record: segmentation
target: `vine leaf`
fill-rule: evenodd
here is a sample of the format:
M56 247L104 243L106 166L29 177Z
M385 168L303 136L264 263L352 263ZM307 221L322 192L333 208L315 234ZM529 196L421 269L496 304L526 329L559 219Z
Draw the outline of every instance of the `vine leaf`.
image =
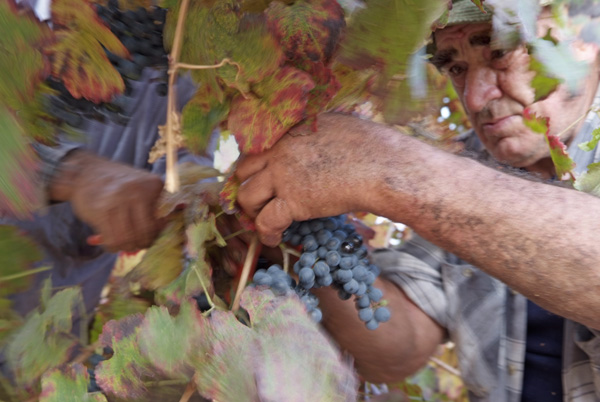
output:
M593 163L587 166L587 171L578 177L574 183L574 188L581 191L600 197L600 163Z
M405 0L376 0L369 1L366 8L356 11L349 24L346 35L341 45L341 51L337 61L359 70L374 68L379 72L378 78L373 86L373 93L382 99L380 105L386 106L392 102L401 104L411 97L410 85L408 79L409 63L413 55L424 43L425 39L431 32L431 25L443 13L445 6L444 2L433 0L422 1L418 7L407 7ZM401 115L402 108L385 107L383 111L386 122L401 123L405 122L405 116Z
M592 138L591 140L584 143L578 144L579 148L585 151L589 152L593 150L597 145L600 140L600 127L597 128L592 131Z
M46 49L51 61L51 71L53 76L62 80L65 86L74 98L82 97L96 103L110 101L115 94L122 93L125 87L122 77L112 65L105 53L105 49L118 56L124 58L130 58L128 51L114 34L101 21L97 16L94 6L86 0L55 0L52 5L52 20L57 41Z
M0 214L9 214L21 218L29 217L32 211L41 205L42 196L40 188L36 183L35 176L37 168L36 158L26 140L27 134L12 112L1 104L6 99L1 99L0 103L0 127L2 127L2 135L0 139ZM13 65L11 70L20 70ZM11 89L9 88L0 88L0 91ZM0 65L4 58L0 56ZM8 97L18 96L14 94Z
M557 176L560 180L566 174L572 174L572 171L575 167L575 163L568 154L566 145L561 140L558 136L549 134L549 118L544 118L538 117L527 109L524 112L524 124L533 131L544 135L547 143L550 149L550 155L555 167Z
M184 221L182 213L172 218L170 222L152 246L147 251L141 261L131 272L128 277L131 281L138 282L146 289L153 290L166 285L173 281L181 272L183 268L182 261L183 256L182 252L185 239L183 228L184 228Z
M242 305L252 317L252 327L257 334L255 350L256 350L255 374L260 400L277 400L283 395L303 395L307 400L352 401L356 400L357 383L352 367L345 365L339 352L315 323L310 320L303 305L297 297L274 297L271 291L263 291L256 288L247 288L242 296ZM315 375L318 369L319 375Z
M182 132L187 148L198 153L204 152L215 128L226 119L229 112L229 106L228 101L220 102L212 89L208 85L204 85L199 89L191 100L187 103L182 112L182 122L183 128Z
M239 189L240 183L236 176L232 175L226 180L224 187L220 193L220 203L223 210L228 214L233 214L239 211L239 207L236 203L237 195Z
M144 321L140 328L138 339L141 352L153 365L170 378L190 379L194 371L193 364L202 365L209 348L206 341L209 337L206 333L211 330L202 318L195 304L187 300L182 303L178 314L174 317L170 315L166 307L152 307L146 312Z
M214 90L219 101L223 102L223 84L237 89L244 93L248 92L249 84L258 82L271 75L276 71L283 61L284 56L276 41L267 29L262 15L240 15L236 10L236 2L232 0L205 2L199 1L191 2L187 13L182 41L180 62L198 65L216 65L227 57L238 65L226 65L218 69L194 70L191 75L198 81L209 86ZM169 12L164 32L167 49L172 46L179 4Z
M301 0L290 5L286 5L280 2L272 2L266 13L268 26L278 40L285 53L286 57L293 65L306 71L312 63L319 63L328 64L336 49L345 24L344 14L343 10L336 0Z
M17 382L22 385L30 385L49 369L64 363L70 358L71 354L78 343L71 335L73 312L83 301L79 289L69 288L58 292L51 297L43 311L34 311L27 319L23 326L16 331L7 346L6 354L8 365L16 375Z
M30 286L33 276L26 276L8 281L3 278L16 274L22 273L28 270L32 263L41 259L42 255L40 251L33 241L24 235L20 233L16 227L7 225L0 225L0 296L9 294L13 294L25 290Z
M529 69L535 72L535 76L533 77L530 85L534 89L535 93L534 103L545 98L553 92L558 86L562 82L560 79L548 76L547 72L544 66L537 60L533 57L531 57Z
M214 332L209 353L209 361L196 367L195 381L200 394L209 399L226 401L249 400L262 400L257 397L257 385L253 374L257 360L255 356L256 351L253 347L257 335L251 329L239 322L232 312L213 311L210 322Z
M560 80L565 83L571 92L575 93L587 75L590 67L585 63L575 59L571 46L565 42L555 44L550 40L546 40L541 38L537 38L531 43L534 57L543 65L545 70L550 76Z
M241 153L259 153L271 147L292 127L305 118L306 107L308 100L308 92L314 88L314 82L307 73L289 66L284 66L275 75L264 81L254 89L261 98L246 98L239 96L233 99L228 124L229 129L233 132Z
M42 392L40 396L40 402L80 402L103 402L107 401L106 397L100 393L88 393L87 386L89 379L89 375L85 367L81 363L76 363L51 370L45 373L42 378Z
M100 362L95 371L97 383L105 391L125 399L129 398L142 397L146 389L142 379L152 375L151 365L147 358L140 353L137 340L137 335L144 318L143 314L134 314L118 321L109 321L105 326L99 339L102 345L111 347L114 353L110 359Z
M0 2L0 47L2 51L2 57L0 57L0 105L8 106L14 111L20 110L25 104L33 98L35 88L44 78L46 68L41 48L53 39L53 33L48 27L38 21L32 13L18 10L14 0L8 0Z

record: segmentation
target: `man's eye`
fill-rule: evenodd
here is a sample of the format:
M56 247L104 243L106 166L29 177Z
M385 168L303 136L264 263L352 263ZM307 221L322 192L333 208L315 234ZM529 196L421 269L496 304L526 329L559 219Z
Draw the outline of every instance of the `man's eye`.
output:
M465 68L459 65L454 65L448 69L448 73L452 76L458 76L462 74L465 70Z
M508 50L502 49L497 49L492 51L491 52L491 59L494 60L500 59L504 57L508 52Z

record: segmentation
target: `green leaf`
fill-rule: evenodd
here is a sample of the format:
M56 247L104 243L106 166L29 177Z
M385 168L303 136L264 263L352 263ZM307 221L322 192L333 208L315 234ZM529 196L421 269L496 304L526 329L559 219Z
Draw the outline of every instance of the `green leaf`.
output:
M87 393L87 386L89 379L89 375L86 368L81 363L76 363L47 371L42 378L42 392L40 396L40 402L103 402L107 401L106 397L100 393Z
M32 212L41 205L42 196L39 187L36 182L36 176L37 160L26 140L26 134L12 113L5 108L0 106L0 127L2 127L2 135L0 139L0 214L5 213L21 218L28 218Z
M24 325L15 332L7 346L6 355L9 368L15 373L17 382L22 385L30 385L49 369L66 362L70 357L73 350L79 343L71 336L73 312L81 306L83 300L79 289L69 288L58 292L51 298L43 312L34 311L27 319Z
M123 294L123 292L116 291L112 291L108 296L108 300L98 306L94 319L93 326L90 332L90 342L92 343L96 341L102 332L103 326L108 322L112 320L118 320L130 315L138 313L142 313L146 311L150 305L149 301L140 298L132 297L131 294Z
M183 215L179 214L177 218L172 219L156 241L148 250L141 261L131 272L128 277L131 281L138 282L145 288L150 290L154 290L166 285L174 280L183 271L183 245L185 241L184 230L184 222Z
M25 290L31 285L32 275L24 276L11 280L6 278L15 274L19 274L25 272L30 268L32 263L41 259L42 255L38 248L32 240L20 233L16 227L7 225L0 225L0 295L13 294Z
M531 57L529 67L529 69L535 72L535 76L533 77L530 85L534 89L535 93L534 102L544 99L554 91L562 81L559 79L548 76L545 68L540 62L535 59L535 57Z
M185 140L186 147L197 153L201 153L205 151L211 137L212 133L218 125L224 121L229 113L229 101L223 103L219 102L216 96L208 85L201 87L183 109L182 114L182 134Z
M255 288L247 288L242 296L242 307L248 311L251 317L253 330L257 332L256 359L254 367L260 400L280 400L283 395L303 395L305 400L318 401L353 401L357 399L358 383L352 367L345 364L339 351L307 314L304 306L297 297L274 297L271 291L262 291Z
M109 321L105 326L99 339L102 345L111 347L114 353L110 359L100 362L95 371L97 383L104 391L121 398L135 398L144 396L146 388L142 379L153 376L154 371L148 359L141 354L137 340L137 336L145 316L136 313L118 321Z
M338 45L339 40L345 26L344 12L336 0L299 0L290 5L286 5L280 2L273 2L266 13L268 25L284 50L286 57L293 65L306 71L312 63L329 63Z
M545 134L548 132L549 128L548 118L542 117L538 117L535 113L531 113L529 109L525 109L524 114L524 118L523 120L526 127L537 133L541 134Z
M581 191L600 197L600 163L593 163L587 166L587 172L584 173L577 178L574 183L574 188Z
M258 395L254 372L257 361L254 348L256 335L252 330L238 321L232 312L223 312L216 310L211 315L210 322L214 335L210 340L212 347L208 354L209 360L203 364L196 367L196 373L194 377L199 393L206 398L221 401L261 400Z
M141 326L138 335L140 349L143 355L158 369L170 378L190 379L194 371L194 366L202 366L207 359L209 347L206 341L210 339L210 327L197 308L195 303L186 300L181 304L179 312L174 318L165 307L152 307L145 313L145 320Z
M45 43L52 40L54 33L44 24L40 23L32 13L19 10L13 0L0 1L0 47L2 51L0 58L0 104L7 106L15 111L20 109L27 101L32 99L37 84L43 80L45 67L43 56L40 50Z
M127 50L115 35L102 22L97 16L94 6L86 0L55 0L52 4L52 16L57 42L46 49L51 60L53 76L62 79L66 87L73 97L78 98L82 97L96 103L110 101L113 96L123 92L125 87L122 77L112 65L106 55L104 48L119 57L130 58Z
M233 99L228 123L228 127L234 134L241 153L258 153L270 148L292 127L301 121L305 116L305 112L308 99L308 92L313 89L315 84L307 73L289 66L285 66L274 75L255 88L255 91L261 98L252 97L246 98L239 96Z
M580 149L589 152L595 149L597 145L600 140L600 127L597 128L592 131L592 139L589 141L578 145Z
M550 149L550 154L555 167L556 173L558 178L562 178L566 174L572 174L572 172L575 167L575 163L568 154L566 145L564 144L558 136L546 134L545 137L548 145Z
M572 51L571 45L566 42L562 42L556 45L551 41L539 38L532 41L532 46L534 50L533 55L543 66L546 72L551 76L564 82L572 93L575 93L580 87L583 81L587 76L590 67L584 62L576 60Z
M416 51L425 44L425 40L431 33L431 25L444 13L445 5L443 1L431 0L422 1L418 7L403 0L375 0L367 2L367 7L355 12L349 24L338 61L353 69L368 70L377 70L376 80L369 84L373 93L381 100L374 103L383 112L387 122L401 123L406 121L406 115L423 109L423 104L415 103L411 95L411 87L408 78L409 74L415 75L415 71L409 71L410 63Z
M418 7L409 4L404 0L374 0L368 2L367 7L356 12L348 26L346 37L342 42L342 51L339 60L353 68L364 69L375 65L381 72L386 82L395 74L405 71L410 57L419 48L430 33L431 24L443 13L445 7L444 2L433 0L427 0L420 2Z
M249 84L258 82L274 73L282 63L284 56L276 41L268 31L262 15L240 15L236 10L238 6L234 0L207 2L198 0L190 3L185 24L180 58L181 62L199 65L215 65L227 58L236 63L239 67L232 65L226 65L218 69L198 70L192 72L192 76L201 83L208 85L216 92L222 92L216 99L223 100L221 82L230 87L236 88L246 94ZM167 49L172 46L177 18L178 6L169 13L164 33Z

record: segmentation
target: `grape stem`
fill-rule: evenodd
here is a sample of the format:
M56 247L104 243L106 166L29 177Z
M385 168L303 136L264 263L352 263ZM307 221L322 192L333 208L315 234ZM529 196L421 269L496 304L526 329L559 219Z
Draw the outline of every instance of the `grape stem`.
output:
M18 279L27 276L37 274L37 273L49 270L53 267L49 266L44 266L35 269L31 269L26 271L11 275L0 277L0 283L9 281L10 280Z
M248 280L249 275L255 255L256 254L259 241L257 236L254 234L251 239L249 248L242 270L242 272L231 309L233 312L237 311L240 305L240 300L242 292L246 285Z
M176 115L175 92L175 80L178 68L195 69L213 69L221 67L227 64L233 65L237 67L236 83L239 77L241 69L239 64L227 58L223 59L220 63L213 65L195 65L177 62L180 56L183 33L183 29L185 18L189 4L189 0L182 0L178 15L173 45L169 58L169 69L167 109L166 132L166 168L165 189L171 193L177 192L180 188L180 180L176 166L177 164L177 152L175 135L174 130L174 122Z
M430 357L429 360L436 365L444 369L450 373L460 378L461 378L461 374L458 370L446 363L439 359L434 357Z
M180 402L188 402L196 390L195 382L192 379L188 384L184 392L179 401Z

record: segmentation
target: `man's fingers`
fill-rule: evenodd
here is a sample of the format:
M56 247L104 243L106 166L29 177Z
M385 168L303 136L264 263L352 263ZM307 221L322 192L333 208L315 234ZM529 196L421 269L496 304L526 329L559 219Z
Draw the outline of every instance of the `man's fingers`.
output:
M290 226L293 220L290 209L285 201L276 197L267 203L255 220L256 227L258 232L260 241L264 244L271 247L275 247L281 242L282 232Z
M117 208L107 217L107 221L104 227L104 231L102 234L104 241L104 246L107 250L112 252L123 251L136 251L136 245L134 231L133 227L134 221L131 215L129 208Z
M133 235L135 239L136 247L140 249L148 248L154 241L158 234L158 223L155 217L155 212L152 207L144 203L136 207L132 208L133 231L134 230Z
M238 202L244 211L252 218L256 217L265 204L267 204L275 195L270 176L266 171L261 171L256 174L246 179L238 189Z
M236 167L235 176L242 182L246 181L250 177L263 170L267 165L267 158L263 154L257 155L243 155L238 162Z

